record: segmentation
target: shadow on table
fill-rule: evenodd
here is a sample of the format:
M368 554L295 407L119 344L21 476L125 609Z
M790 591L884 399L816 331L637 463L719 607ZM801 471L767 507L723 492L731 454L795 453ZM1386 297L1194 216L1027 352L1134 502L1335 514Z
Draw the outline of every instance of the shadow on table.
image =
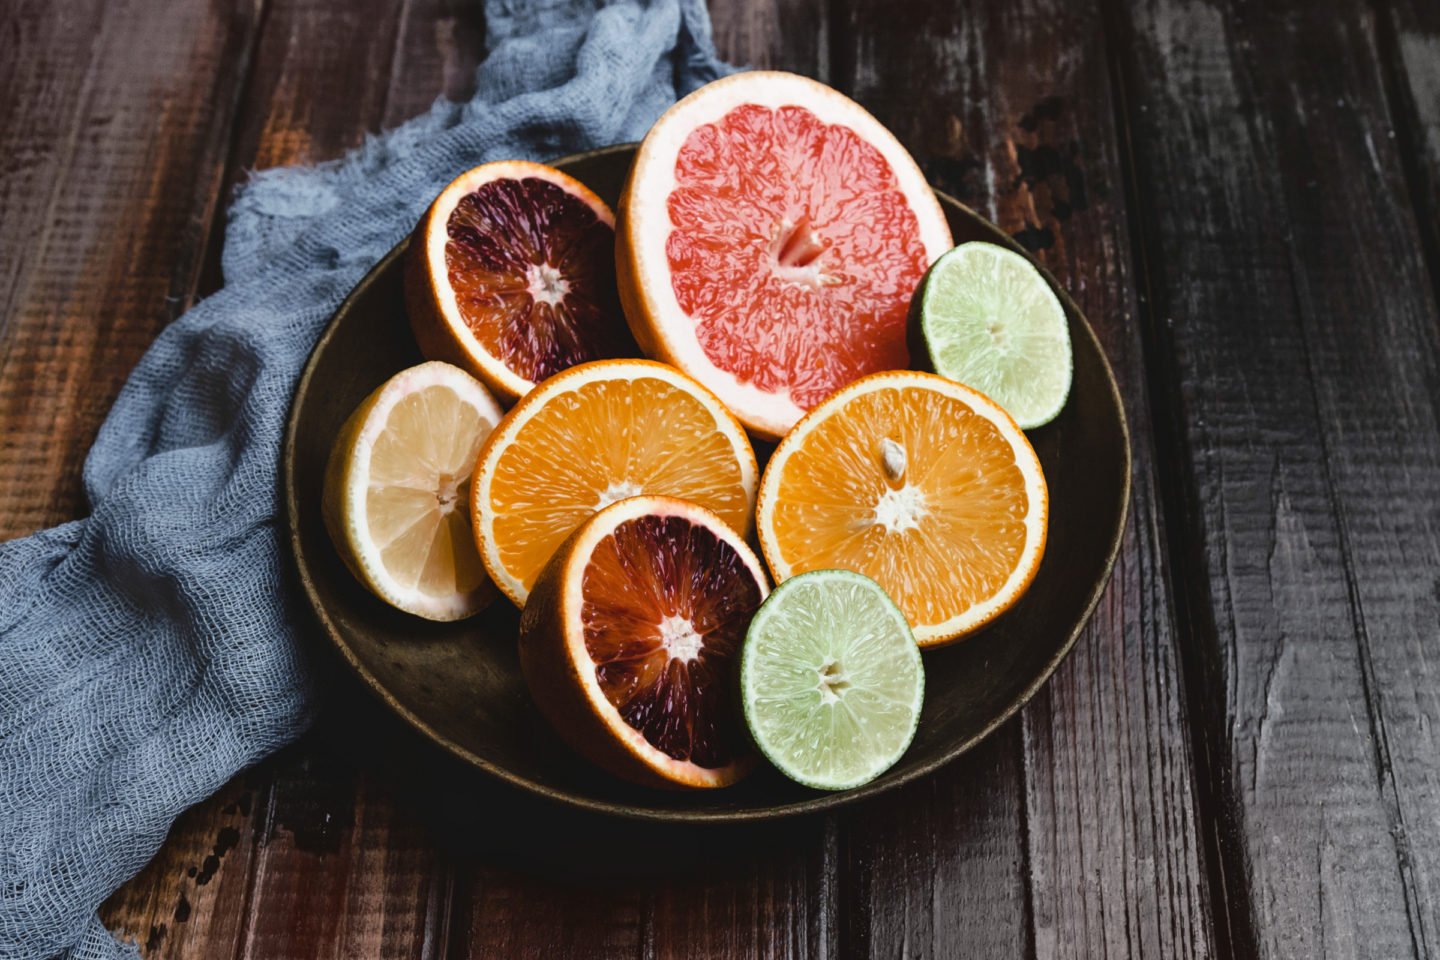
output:
M322 780L350 781L349 773L370 780L408 814L423 821L437 847L456 860L476 859L491 865L550 876L584 879L693 875L698 861L717 873L796 852L813 852L825 829L824 817L801 817L770 823L689 825L638 821L580 811L518 790L467 765L421 736L370 694L323 641L315 637L308 646L324 705L314 728L286 753L309 764ZM324 804L300 804L320 817L335 813ZM305 824L288 824L281 820L280 825L297 832L315 828ZM350 797L336 795L335 804L350 802Z

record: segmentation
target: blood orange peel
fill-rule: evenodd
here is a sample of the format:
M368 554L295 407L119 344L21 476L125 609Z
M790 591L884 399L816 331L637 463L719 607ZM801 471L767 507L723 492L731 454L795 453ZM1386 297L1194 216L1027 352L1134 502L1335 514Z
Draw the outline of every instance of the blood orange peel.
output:
M825 85L791 73L758 71L738 74L707 85L674 105L652 128L639 148L619 210L616 253L620 295L631 330L646 354L673 364L711 388L754 433L772 439L782 436L806 411L838 388L870 372L907 366L906 314L914 288L930 264L952 245L943 211L916 164L892 134L860 106Z
M613 504L594 515L565 540L536 582L520 620L520 666L537 704L561 737L586 758L619 777L648 786L708 789L732 784L751 769L753 760L733 688L738 654L752 616L769 592L762 564L738 533L713 513L686 501L663 497L635 497Z
M427 358L445 360L474 373L507 404L524 395L535 383L574 364L607 357L631 356L638 352L622 318L612 271L614 213L593 192L565 173L527 160L484 164L460 175L435 200L417 227L406 268L407 307L416 340Z

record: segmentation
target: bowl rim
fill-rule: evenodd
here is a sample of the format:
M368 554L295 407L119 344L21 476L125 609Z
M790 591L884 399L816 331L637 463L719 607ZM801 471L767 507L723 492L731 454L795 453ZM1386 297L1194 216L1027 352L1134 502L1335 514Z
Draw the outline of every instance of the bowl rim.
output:
M1046 267L996 225L965 204L931 186L943 208L949 204L992 236L990 240L1017 252L1036 267L1095 349L1118 420L1123 458L1122 482L1118 492L1118 522L1111 536L1104 566L1092 586L1084 610L1063 642L1032 681L1001 711L972 736L955 742L931 758L892 777L883 776L848 791L820 793L780 804L751 808L716 808L650 807L627 802L603 800L537 782L477 754L432 727L391 693L354 653L317 592L300 540L300 504L295 478L300 399L308 394L319 355L335 334L339 320L408 249L414 234L408 234L367 272L336 309L307 358L290 400L282 449L281 482L284 488L286 536L292 558L311 610L334 648L367 689L415 730L457 758L512 787L558 804L592 813L640 821L680 823L733 823L773 821L834 810L878 796L923 778L969 751L1014 716L1031 700L1069 654L1091 618L1111 578L1125 534L1130 504L1133 465L1129 428L1122 397L1105 351L1084 313ZM639 143L624 143L565 156L549 162L561 166L638 150Z

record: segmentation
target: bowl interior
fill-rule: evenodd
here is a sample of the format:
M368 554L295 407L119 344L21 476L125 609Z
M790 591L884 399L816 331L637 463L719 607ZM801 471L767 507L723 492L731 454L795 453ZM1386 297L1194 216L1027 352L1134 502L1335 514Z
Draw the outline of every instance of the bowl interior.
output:
M674 794L637 788L612 779L571 754L552 733L531 702L520 674L516 648L517 611L503 599L475 619L453 624L430 623L393 610L363 589L343 566L320 521L321 480L331 441L353 408L388 376L421 360L405 319L402 286L403 243L372 270L337 312L310 359L294 398L282 472L297 569L322 628L366 684L421 733L483 770L526 789L572 805L629 816L675 820L734 820L767 818L833 807L897 786L963 753L1017 710L1041 685L1070 648L1103 589L1118 549L1128 495L1129 455L1125 424L1113 378L1096 339L1070 298L1056 288L1067 311L1074 348L1075 372L1071 398L1058 420L1029 434L1046 473L1051 499L1049 539L1040 569L1027 595L993 627L955 646L925 654L927 698L916 738L905 757L880 779L842 795L807 791L764 767L735 788L701 793ZM597 151L556 163L614 205L634 153L633 145ZM1019 249L1005 233L953 199L940 195L956 241L984 240Z

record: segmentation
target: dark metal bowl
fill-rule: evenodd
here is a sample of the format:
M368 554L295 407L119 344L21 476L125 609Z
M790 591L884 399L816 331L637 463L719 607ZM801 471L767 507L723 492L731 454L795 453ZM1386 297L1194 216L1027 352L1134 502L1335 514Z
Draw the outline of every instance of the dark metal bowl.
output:
M339 309L310 356L293 401L283 453L282 471L291 546L307 596L325 633L366 685L416 730L470 764L524 790L586 810L652 820L720 822L769 819L840 807L921 777L968 750L1021 708L1068 653L1101 595L1118 552L1129 494L1130 458L1127 431L1117 387L1098 341L1075 304L1045 272L1067 312L1074 349L1074 380L1070 400L1058 420L1030 434L1050 484L1050 529L1046 554L1028 593L997 624L957 645L925 654L927 694L918 733L903 760L876 781L844 793L821 793L801 788L765 767L734 788L696 793L647 791L612 779L569 752L548 728L529 698L519 670L516 646L517 611L503 598L475 619L452 624L430 623L393 610L360 587L341 562L321 524L321 479L331 443L344 419L382 380L421 359L406 323L402 289L403 242L365 277ZM632 144L566 158L556 163L614 205L634 154ZM1024 252L1001 230L950 197L938 195L957 242L981 239Z

